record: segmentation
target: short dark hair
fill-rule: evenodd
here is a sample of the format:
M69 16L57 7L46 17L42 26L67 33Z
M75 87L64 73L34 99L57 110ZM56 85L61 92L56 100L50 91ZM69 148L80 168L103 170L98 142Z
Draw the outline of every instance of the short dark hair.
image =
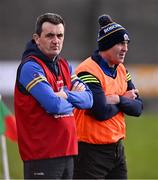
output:
M43 14L37 17L37 19L35 27L35 33L39 35L40 37L42 30L42 26L44 22L49 22L56 25L61 24L63 24L64 28L65 26L65 22L61 16L57 14L51 13L46 13L44 14Z

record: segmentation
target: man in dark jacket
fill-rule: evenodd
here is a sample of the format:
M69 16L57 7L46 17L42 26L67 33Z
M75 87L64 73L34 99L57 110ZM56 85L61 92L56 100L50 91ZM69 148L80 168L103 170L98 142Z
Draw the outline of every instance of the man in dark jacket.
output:
M81 79L89 86L93 94L93 107L89 110L76 110L75 112L79 144L79 154L76 160L74 178L79 179L127 179L127 172L126 161L124 151L124 147L122 141L125 137L126 132L125 115L136 116L140 116L142 112L142 102L138 95L138 91L132 82L131 76L123 64L124 62L125 56L128 50L129 36L127 30L123 27L112 20L110 16L106 15L99 16L99 22L100 26L98 36L98 50L97 50L77 67L76 72Z
M91 108L93 103L92 94L87 85L81 82L78 77L74 74L71 65L63 58L59 55L63 47L65 24L64 20L60 15L51 13L46 13L37 18L35 34L33 34L33 38L27 45L22 57L22 61L17 71L17 75L14 98L16 121L17 119L18 141L19 149L21 157L24 163L24 179L71 179L73 172L73 157L78 154L75 122L73 112L74 108L79 108L84 109Z

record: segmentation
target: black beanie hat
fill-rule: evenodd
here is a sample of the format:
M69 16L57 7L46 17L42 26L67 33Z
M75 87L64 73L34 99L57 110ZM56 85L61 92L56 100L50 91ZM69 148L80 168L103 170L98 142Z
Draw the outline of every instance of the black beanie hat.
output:
M114 45L119 43L123 41L129 41L129 37L128 33L126 29L120 25L114 22L109 15L101 15L98 19L98 20L100 27L97 40L98 44L99 51L103 51L109 49L114 46Z

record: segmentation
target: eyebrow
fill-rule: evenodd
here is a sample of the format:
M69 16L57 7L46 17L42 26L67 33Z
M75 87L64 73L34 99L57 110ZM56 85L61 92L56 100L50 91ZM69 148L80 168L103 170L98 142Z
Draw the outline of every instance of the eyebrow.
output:
M63 35L63 33L57 33L59 34L51 33L47 33L46 36L56 36L54 35L59 36Z

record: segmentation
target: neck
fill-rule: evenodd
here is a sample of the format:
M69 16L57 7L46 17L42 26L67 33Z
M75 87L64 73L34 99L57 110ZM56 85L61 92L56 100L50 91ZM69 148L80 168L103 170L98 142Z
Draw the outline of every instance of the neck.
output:
M110 63L108 56L107 56L105 51L99 51L99 55L107 62L108 66L113 68L114 66L115 68L115 64Z
M57 55L53 57L52 60L54 63L57 59Z

